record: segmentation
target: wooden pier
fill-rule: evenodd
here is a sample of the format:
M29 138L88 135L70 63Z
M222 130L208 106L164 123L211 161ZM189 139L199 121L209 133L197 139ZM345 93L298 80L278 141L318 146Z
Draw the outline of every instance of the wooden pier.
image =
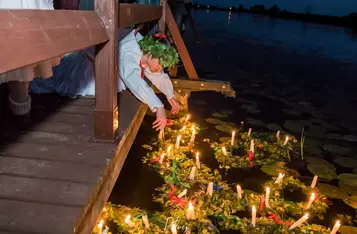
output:
M48 233L52 234L91 233L116 181L147 110L147 106L142 104L127 91L121 93L117 99L117 54L118 50L117 29L144 22L159 20L161 30L165 32L165 24L170 31L190 79L195 79L194 87L186 80L175 80L176 96L181 96L183 106L187 104L187 99L191 91L200 90L214 90L233 95L229 83L202 81L198 83L197 74L173 18L171 11L166 2L162 0L161 6L129 4L119 4L119 0L95 0L95 11L0 10L0 41L2 45L2 54L0 58L0 74L33 64L93 45L97 46L96 63L96 98L71 99L52 95L34 95L30 119L27 123L21 124L12 118L6 106L7 93L3 91L0 95L5 102L0 107L0 234L19 234Z

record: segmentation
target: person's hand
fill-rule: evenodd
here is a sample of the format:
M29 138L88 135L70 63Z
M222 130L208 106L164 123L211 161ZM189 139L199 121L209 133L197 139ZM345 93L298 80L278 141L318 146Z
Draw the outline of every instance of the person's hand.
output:
M171 113L174 114L178 114L179 110L180 110L180 106L178 102L173 98L169 98L171 99L168 99L169 104L170 102L171 108Z
M153 123L153 128L158 131L164 129L166 125L167 121L167 119L164 107L158 107L156 111L156 119Z

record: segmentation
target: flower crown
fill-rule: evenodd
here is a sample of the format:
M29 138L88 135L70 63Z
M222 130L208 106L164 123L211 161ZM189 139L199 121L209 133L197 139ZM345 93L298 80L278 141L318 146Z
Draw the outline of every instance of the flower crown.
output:
M158 58L160 63L163 68L170 68L178 63L179 57L179 56L175 48L167 45L165 43L161 42L161 39L166 39L166 36L163 34L156 34L152 36L146 36L141 40L139 42L140 47L144 54L150 53L151 54L153 58Z

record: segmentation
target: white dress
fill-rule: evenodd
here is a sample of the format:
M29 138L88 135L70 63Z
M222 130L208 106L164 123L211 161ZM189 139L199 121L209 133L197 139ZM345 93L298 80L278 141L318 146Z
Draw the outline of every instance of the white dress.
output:
M24 82L26 81L30 81L36 77L48 78L52 76L52 66L57 66L60 62L60 58L55 58L53 59L47 60L37 64L25 67L11 71L1 74L0 75L0 84L4 82L13 81L20 81ZM0 9L35 9L50 10L54 10L53 5L53 0L0 0Z

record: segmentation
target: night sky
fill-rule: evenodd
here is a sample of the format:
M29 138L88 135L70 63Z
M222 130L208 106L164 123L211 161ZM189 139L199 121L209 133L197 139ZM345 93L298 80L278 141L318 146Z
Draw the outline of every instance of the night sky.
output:
M247 7L258 4L262 4L269 7L275 4L283 10L285 9L289 11L296 12L306 12L306 8L309 7L311 13L318 14L338 15L339 16L347 15L352 12L357 12L357 0L192 0L192 2L197 3L209 5L224 6L238 6L242 4Z

